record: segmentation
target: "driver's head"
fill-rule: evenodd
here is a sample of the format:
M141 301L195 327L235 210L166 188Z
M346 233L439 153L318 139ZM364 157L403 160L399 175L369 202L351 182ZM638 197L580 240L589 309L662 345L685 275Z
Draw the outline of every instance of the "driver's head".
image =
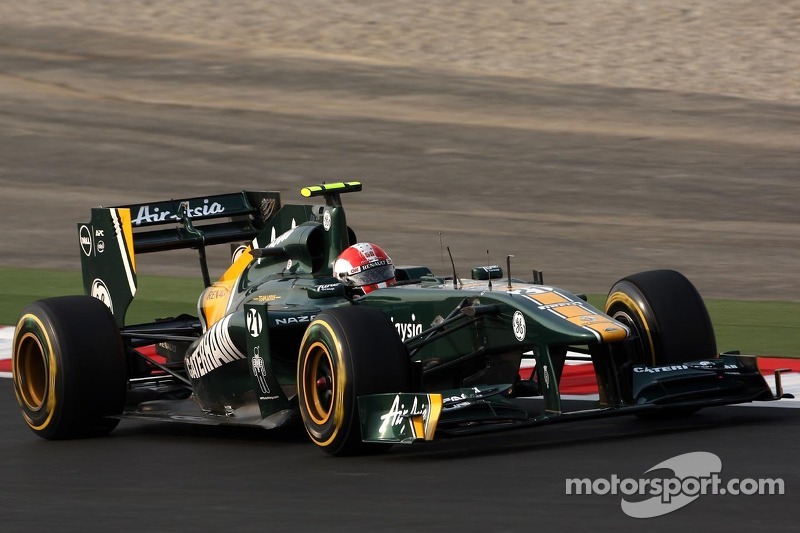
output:
M356 243L343 251L336 259L333 266L333 273L335 277L348 287L361 290L365 294L377 289L396 284L394 267L391 259L382 248L374 244L368 243Z

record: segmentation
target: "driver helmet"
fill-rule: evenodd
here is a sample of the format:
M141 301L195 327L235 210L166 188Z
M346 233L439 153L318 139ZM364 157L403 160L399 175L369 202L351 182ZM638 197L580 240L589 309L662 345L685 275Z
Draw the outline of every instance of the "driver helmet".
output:
M395 285L395 271L392 260L384 250L375 244L367 243L356 243L343 251L336 259L333 266L333 275L346 286L355 289L360 289L365 294L377 289Z

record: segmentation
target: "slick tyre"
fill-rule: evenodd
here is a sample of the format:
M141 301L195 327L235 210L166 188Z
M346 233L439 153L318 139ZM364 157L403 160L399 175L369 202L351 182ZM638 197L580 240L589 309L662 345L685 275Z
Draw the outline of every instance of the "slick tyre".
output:
M632 348L628 350L628 360L622 367L622 383L631 383L633 365L661 366L717 357L715 336L711 320L701 296L691 282L679 272L668 270L654 270L631 275L615 283L609 292L605 308L605 313L630 327L634 340ZM683 417L695 413L700 408L662 409L652 413L642 413L638 417L646 419ZM623 386L623 394L630 396L631 391Z
M16 328L13 341L12 368L14 390L23 418L34 433L46 439L62 439L105 435L116 427L123 409L126 391L126 368L123 344L116 324L110 311L101 301L88 296L69 296L40 300L24 309Z
M396 392L409 392L411 388L409 356L393 325L382 311L362 305L327 310L317 315L306 331L300 347L297 373L298 403L304 426L312 441L327 453L334 455L349 455L378 452L388 449L390 445L362 443L357 399L359 395Z
M654 366L682 363L688 361L717 357L715 336L711 320L701 296L689 280L678 272L671 270L656 270L631 275L615 283L609 292L605 308L606 314L627 325L638 339L632 359L633 363Z

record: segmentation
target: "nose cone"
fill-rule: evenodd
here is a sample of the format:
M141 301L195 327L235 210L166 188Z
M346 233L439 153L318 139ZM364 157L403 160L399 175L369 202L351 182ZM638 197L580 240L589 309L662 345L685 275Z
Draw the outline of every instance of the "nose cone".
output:
M586 302L572 295L558 291L553 290L539 293L529 293L524 296L537 304L538 311L544 316L557 317L580 329L585 334L591 334L590 340L597 342L608 343L624 340L630 333L629 328L620 322L601 312Z

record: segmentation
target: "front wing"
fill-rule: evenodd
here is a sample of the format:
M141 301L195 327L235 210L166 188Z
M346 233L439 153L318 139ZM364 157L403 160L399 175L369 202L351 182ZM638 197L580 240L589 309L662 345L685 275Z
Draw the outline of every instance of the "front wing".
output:
M754 357L724 354L718 358L657 367L637 365L632 368L632 396L623 403L612 405L598 404L596 408L567 412L545 408L542 414L532 416L509 397L514 395L512 384L487 386L445 391L436 394L414 393L398 393L366 395L358 397L362 436L364 442L410 443L433 440L435 436L449 437L493 432L575 420L634 414L644 414L671 411L688 412L705 407L781 399L780 371L776 372L776 395L759 371Z

